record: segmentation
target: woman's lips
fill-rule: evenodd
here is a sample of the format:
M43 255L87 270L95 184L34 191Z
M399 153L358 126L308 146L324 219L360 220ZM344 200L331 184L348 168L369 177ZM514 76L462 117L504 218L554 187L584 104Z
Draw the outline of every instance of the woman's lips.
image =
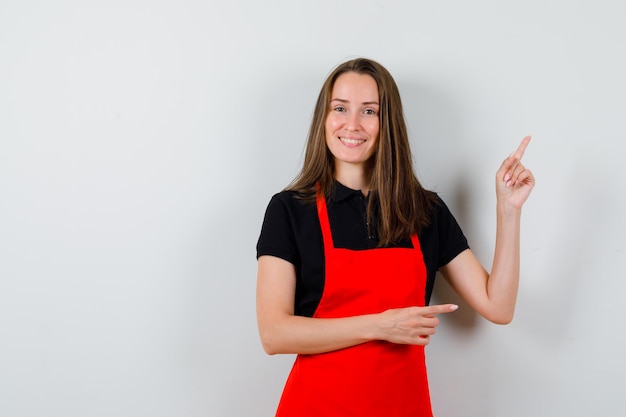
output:
M340 141L344 144L348 146L357 146L365 142L365 139L339 137Z

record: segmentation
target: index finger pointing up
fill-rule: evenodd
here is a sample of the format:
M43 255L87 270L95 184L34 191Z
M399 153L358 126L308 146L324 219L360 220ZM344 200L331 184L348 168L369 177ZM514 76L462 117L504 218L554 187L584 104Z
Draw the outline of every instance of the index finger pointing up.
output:
M514 155L517 159L521 159L524 154L525 150L527 147L531 139L530 135L524 138L515 152L514 151L513 157Z

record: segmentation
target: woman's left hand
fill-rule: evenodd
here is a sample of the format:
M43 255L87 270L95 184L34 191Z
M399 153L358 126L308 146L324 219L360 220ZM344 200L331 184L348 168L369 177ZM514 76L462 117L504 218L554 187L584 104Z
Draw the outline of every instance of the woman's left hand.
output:
M496 192L498 203L502 203L511 208L519 210L527 199L535 184L535 179L531 171L525 168L521 161L524 152L530 141L531 137L527 136L522 141L517 150L504 160L496 175Z

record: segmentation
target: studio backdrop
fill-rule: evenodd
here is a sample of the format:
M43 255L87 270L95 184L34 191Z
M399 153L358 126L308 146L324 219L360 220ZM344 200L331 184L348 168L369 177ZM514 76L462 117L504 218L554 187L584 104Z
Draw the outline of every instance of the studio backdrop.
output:
M624 275L626 115L626 6L621 1L352 1L73 1L1 0L0 5L0 415L4 417L272 417L294 356L265 356L258 337L255 314L256 244L267 202L298 174L315 101L322 83L333 67L357 55L374 59L388 68L400 87L419 179L446 201L462 227L475 254L489 269L495 240L495 171L526 134L534 136L523 160L538 179L522 217L521 282L515 320L508 326L495 326L478 316L439 278L432 302L459 302L461 309L445 317L426 350L434 410L436 417L618 416L626 409L624 331L626 280Z

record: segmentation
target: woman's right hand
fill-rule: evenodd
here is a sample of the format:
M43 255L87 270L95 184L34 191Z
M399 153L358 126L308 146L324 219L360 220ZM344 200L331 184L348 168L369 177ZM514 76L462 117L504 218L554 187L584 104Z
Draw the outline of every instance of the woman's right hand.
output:
M289 353L304 354L325 353L375 340L384 340L394 343L424 345L428 344L430 336L435 333L435 328L439 323L436 315L455 311L458 307L452 304L392 309L379 313L340 318L313 318L294 315L294 305L296 274L294 265L282 259L268 255L259 257L258 264L257 295L257 318L261 340L265 351L269 354Z
M431 336L435 334L435 330L439 323L439 319L435 316L439 314L449 313L457 310L459 306L452 304L445 304L422 307L411 307L387 310L379 314L378 328L380 332L379 339L399 344L428 345Z

